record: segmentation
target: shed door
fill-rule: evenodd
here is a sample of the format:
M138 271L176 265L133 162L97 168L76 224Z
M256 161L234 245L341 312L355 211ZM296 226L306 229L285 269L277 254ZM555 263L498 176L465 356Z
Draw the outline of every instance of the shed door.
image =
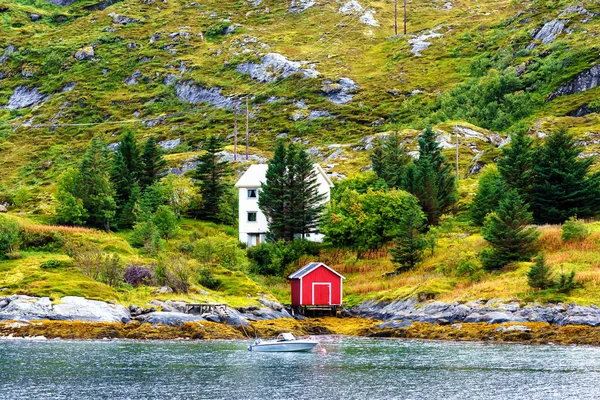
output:
M331 305L331 283L313 283L313 305Z

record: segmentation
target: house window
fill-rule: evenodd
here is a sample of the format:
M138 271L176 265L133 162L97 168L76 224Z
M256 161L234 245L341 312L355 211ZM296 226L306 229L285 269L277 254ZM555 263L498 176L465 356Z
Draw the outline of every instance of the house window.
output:
M248 212L247 215L247 221L250 222L256 222L257 220L257 212Z
M257 198L257 189L248 189L247 194L249 199L250 198Z

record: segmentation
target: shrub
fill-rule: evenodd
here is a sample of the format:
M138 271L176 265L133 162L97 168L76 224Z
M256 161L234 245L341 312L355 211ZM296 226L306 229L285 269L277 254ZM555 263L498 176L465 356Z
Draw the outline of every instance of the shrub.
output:
M556 289L559 293L563 293L566 294L577 287L579 285L574 280L575 275L575 271L571 271L570 273L560 273L557 281L555 285Z
M34 250L56 251L62 248L65 243L65 238L59 233L48 230L38 230L25 228L21 231L20 240L21 247L26 249L31 248L36 249Z
M100 265L100 281L112 287L118 286L123 280L123 266L120 259L119 255L114 253L110 256L104 256Z
M141 285L148 285L152 283L154 279L154 273L149 269L145 267L141 266L134 265L130 265L126 270L124 276L124 281L132 286L137 287Z
M143 248L146 253L152 255L158 254L162 249L163 245L162 240L158 231L152 220L148 220L136 224L130 237L130 242L133 247Z
M169 285L174 291L181 293L187 293L189 290L192 272L187 259L183 257L169 256L171 257L163 257L159 260L158 267L162 276L163 272L166 277L165 283ZM155 271L156 280L164 279L164 275L159 278L156 268Z
M152 220L157 230L161 237L168 241L168 240L176 235L178 229L177 224L177 217L173 211L169 206L161 205L163 206L159 206Z
M203 286L209 289L213 290L217 290L221 285L221 281L215 278L211 270L207 267L203 267L198 270L197 277L198 283Z
M567 241L583 241L590 233L589 229L582 220L578 220L576 216L572 216L562 225L561 232L561 236L562 240Z
M218 264L230 270L240 270L248 267L248 259L245 251L240 248L239 241L235 238L222 234L217 234L219 235L207 237L197 240L194 244L194 249L193 253L195 258L202 264Z
M161 262L160 262L154 266L153 269L154 276L156 280L157 283L162 286L168 285L168 272L165 263Z
M103 255L102 250L98 246L91 244L80 244L69 242L66 246L66 252L73 260L75 267L79 269L81 273L95 280L98 280L102 269Z
M19 243L20 235L20 229L18 223L14 219L4 216L0 215L0 257L5 256L15 251Z
M297 261L304 256L318 256L320 252L320 244L309 241L305 239L298 239L286 244L283 240L275 243L271 242L264 242L247 250L248 257L253 261L252 266L252 272L264 275L282 275L287 266Z
M58 268L62 266L62 264L61 262L57 260L52 259L44 262L40 265L40 268L45 269L53 269Z
M542 254L535 258L535 262L530 269L527 274L528 282L529 286L536 289L542 289L542 290L550 288L553 284L551 268L545 263L545 258Z

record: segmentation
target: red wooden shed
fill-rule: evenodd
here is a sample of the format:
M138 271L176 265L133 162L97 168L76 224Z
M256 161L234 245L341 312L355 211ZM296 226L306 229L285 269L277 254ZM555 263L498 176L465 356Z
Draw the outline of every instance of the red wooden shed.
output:
M291 283L292 307L305 306L333 306L342 304L342 282L345 277L324 264L317 262L311 262L289 276Z

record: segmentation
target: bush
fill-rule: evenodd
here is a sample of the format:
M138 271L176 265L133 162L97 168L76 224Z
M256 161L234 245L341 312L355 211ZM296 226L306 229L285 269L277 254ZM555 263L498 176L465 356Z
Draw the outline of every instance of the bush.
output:
M562 225L561 232L561 236L562 240L567 241L582 241L589 236L590 232L588 228L582 220L578 220L576 216L572 216Z
M6 256L16 250L18 246L20 237L20 229L18 223L14 219L4 216L0 215L0 257Z
M58 268L62 266L62 262L52 259L44 262L40 265L40 268L45 269L54 269Z
M123 278L123 268L118 254L105 255L99 246L92 244L79 244L71 242L66 245L67 254L73 259L74 266L79 269L81 273L95 280L102 282L111 286L116 286L120 284Z
M21 247L27 249L34 249L38 251L42 250L52 252L61 249L65 243L65 238L60 233L43 230L37 230L23 229L20 235L21 243Z
M211 270L207 267L199 268L197 275L198 279L197 280L199 284L209 289L213 290L217 290L221 285L221 281L215 278Z
M168 285L168 272L165 263L159 262L158 264L153 267L153 271L156 281L160 286L164 286Z
M560 273L557 281L555 286L557 291L561 293L567 294L578 286L577 282L574 281L575 271L571 271L570 273Z
M284 241L275 242L264 242L247 250L248 257L252 260L252 272L264 275L282 275L287 266L297 261L304 256L318 256L320 252L320 246L318 243L309 241L305 239L298 239L286 244Z
M129 241L133 247L143 248L145 253L152 255L157 255L162 250L163 246L159 231L151 220L137 223L134 228Z
M248 259L245 251L240 248L239 241L235 238L222 234L198 239L194 244L193 256L202 264L218 264L230 270L240 270L245 269L248 265Z
M121 262L120 258L118 254L113 254L110 256L104 256L100 265L100 281L112 287L119 286L123 280L123 266Z
M155 269L155 275L159 281L166 278L164 283L171 287L174 291L181 293L187 293L189 290L192 271L189 265L188 260L182 257L169 256L171 257L162 257L159 261L158 265ZM157 269L161 276L157 273Z
M551 268L545 263L545 258L542 254L535 258L535 262L527 273L528 283L530 287L543 290L550 288L553 284Z
M142 266L130 265L126 270L124 276L124 281L132 286L137 287L141 285L147 285L151 284L154 280L154 274L151 270L147 268Z

